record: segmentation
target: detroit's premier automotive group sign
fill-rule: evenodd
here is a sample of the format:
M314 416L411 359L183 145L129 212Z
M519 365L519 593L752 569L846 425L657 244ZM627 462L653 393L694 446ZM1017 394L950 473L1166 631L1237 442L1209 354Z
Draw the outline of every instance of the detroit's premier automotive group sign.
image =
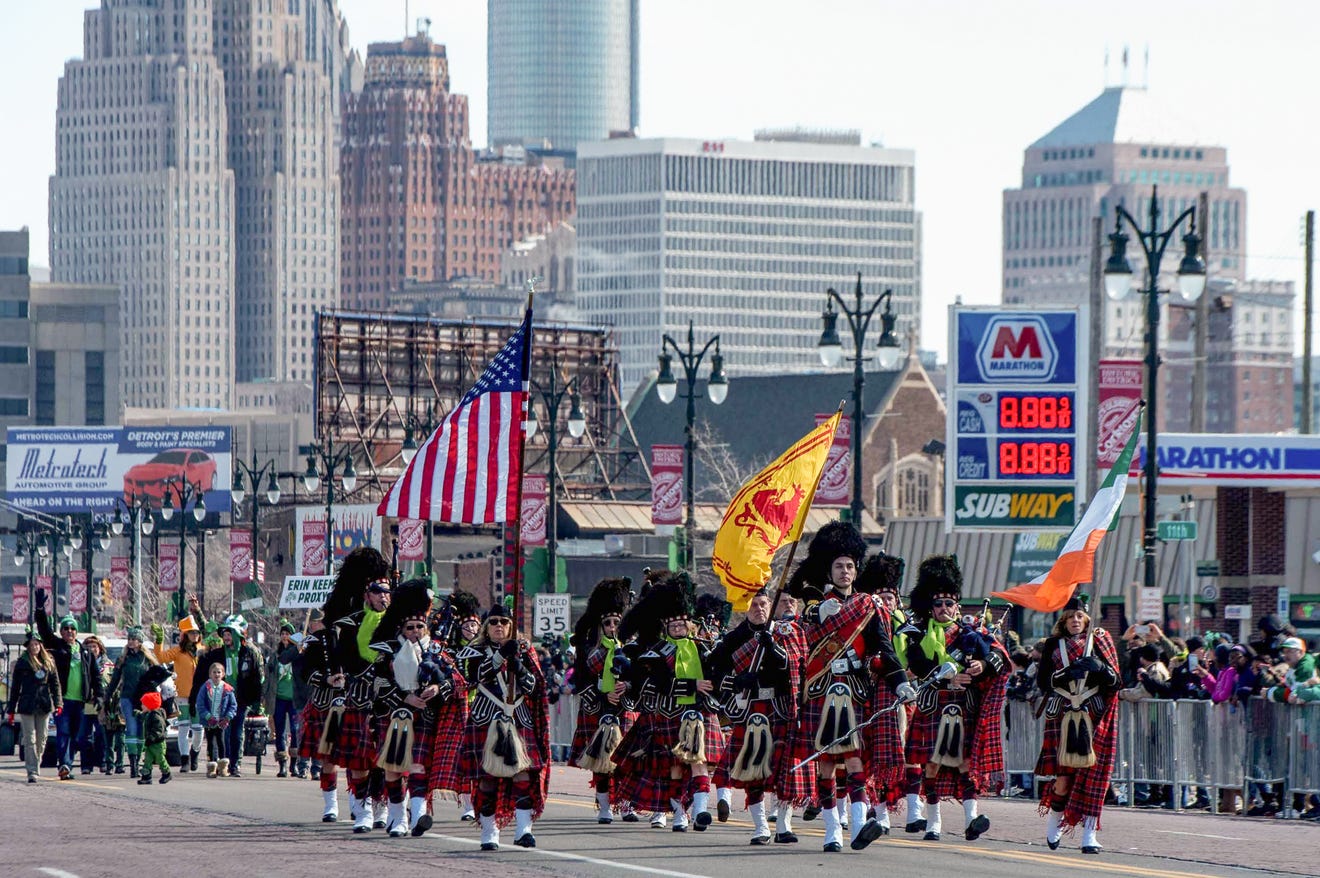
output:
M950 309L950 361L948 398L952 409L947 428L946 525L948 529L1034 531L1071 528L1076 520L1079 497L1084 496L1089 430L1088 386L1082 379L1087 361L1086 309L1013 310L955 306Z
M145 497L154 507L160 507L171 481L186 480L203 493L207 510L226 513L230 508L232 433L230 426L168 427L141 427L10 427L7 433L6 498L27 508L55 514L95 512L108 513L116 509L115 498Z

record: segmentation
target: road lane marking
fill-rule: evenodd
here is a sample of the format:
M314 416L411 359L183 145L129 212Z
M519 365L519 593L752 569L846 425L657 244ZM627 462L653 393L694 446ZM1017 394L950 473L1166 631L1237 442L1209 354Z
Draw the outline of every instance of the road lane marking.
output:
M35 871L48 875L52 878L79 878L79 876L71 872L49 867L38 867Z
M615 869L642 873L670 878L711 878L700 874L661 869L651 866L635 865L618 861L600 859L583 855L538 848L527 848L526 851L550 857ZM480 841L469 838L441 835L429 832L423 837L478 846ZM500 860L506 864L509 860Z
M1220 835L1168 830L1152 830L1157 833L1180 835L1214 839L1223 840L1246 840L1245 838L1237 837L1232 837Z

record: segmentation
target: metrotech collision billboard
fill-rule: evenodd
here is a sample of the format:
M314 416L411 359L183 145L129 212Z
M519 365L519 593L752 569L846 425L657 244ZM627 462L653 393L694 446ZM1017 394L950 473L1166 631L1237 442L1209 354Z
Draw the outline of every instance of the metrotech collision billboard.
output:
M116 509L116 499L145 498L154 508L159 508L168 492L177 507L178 491L168 486L186 480L203 493L208 512L227 512L230 508L232 429L227 426L118 426L114 427L10 427L7 432L6 496L10 501L30 509L53 514L110 513Z

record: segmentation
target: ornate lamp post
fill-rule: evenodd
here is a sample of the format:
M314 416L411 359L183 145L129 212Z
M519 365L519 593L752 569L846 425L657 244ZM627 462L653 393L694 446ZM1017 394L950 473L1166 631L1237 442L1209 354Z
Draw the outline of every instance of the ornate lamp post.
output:
M236 510L246 497L250 486L252 496L251 541L250 547L252 562L249 581L253 586L257 582L259 515L259 498L258 491L263 477L267 477L265 496L268 505L273 506L279 502L281 494L277 481L276 462L272 458L258 468L254 450L252 462L250 466L235 457L231 496ZM204 590L199 586L199 599L204 607Z
M199 523L206 517L206 509L204 501L204 491L184 478L166 480L163 500L160 512L162 520L168 524L174 516L173 498L177 497L179 506L179 577L178 588L172 600L174 616L176 620L182 618L185 612L186 570L186 532L189 515L185 514L189 502L194 501L191 516L195 522ZM204 571L198 570L199 581L204 577Z
M532 388L540 395L547 412L548 475L547 546L550 592L557 591L557 468L558 412L566 395L570 400L570 413L566 424L572 438L580 438L586 431L586 418L582 410L577 375L566 381L561 374L556 355L553 360L548 387L543 387L533 379ZM525 433L528 441L534 436L538 427L533 408L529 402L529 416L525 423Z
M324 481L326 492L326 517L327 574L333 573L333 532L332 515L335 496L334 478L336 470L342 467L341 479L344 493L355 491L357 475L353 465L350 446L345 446L336 452L328 441L324 446L317 442L312 445L307 457L307 468L302 478L305 489L314 495L322 483L320 472L325 472ZM321 466L319 472L317 466L318 460Z

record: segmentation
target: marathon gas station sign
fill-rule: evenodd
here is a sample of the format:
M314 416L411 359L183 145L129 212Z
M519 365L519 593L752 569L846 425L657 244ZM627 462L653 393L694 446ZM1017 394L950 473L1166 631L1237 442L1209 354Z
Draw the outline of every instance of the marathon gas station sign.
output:
M1090 401L1088 397L1087 309L1017 310L955 306L950 309L950 358L948 394L952 409L947 424L946 529L1033 531L1070 529L1076 522L1079 500L1086 496Z
M1185 486L1200 485L1278 488L1320 488L1320 436L1280 436L1264 434L1172 434L1160 433L1157 440L1157 459L1161 486ZM1143 434L1139 461L1134 457L1132 473L1138 473L1144 465L1146 454Z

